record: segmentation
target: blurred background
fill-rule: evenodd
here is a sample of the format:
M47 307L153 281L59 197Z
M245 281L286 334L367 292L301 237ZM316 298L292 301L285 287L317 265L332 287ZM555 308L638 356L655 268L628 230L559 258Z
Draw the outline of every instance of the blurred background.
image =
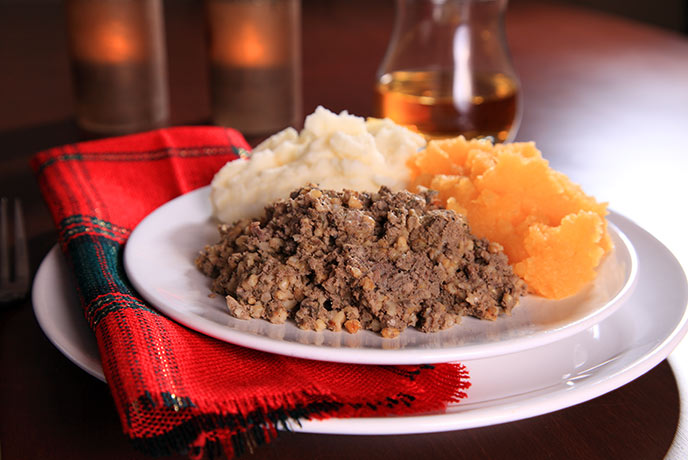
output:
M679 32L684 34L688 34L688 1L684 0L661 0L654 2L639 0L567 0L562 2L591 8L609 13L618 15Z
M5 131L38 124L62 122L68 127L74 111L63 9L60 0L0 0L0 60L3 64L0 73L0 125ZM334 85L354 69L338 66L337 62L349 61L361 53L382 57L393 20L393 0L303 0L303 14L302 27L321 29L324 40L316 43L303 42L304 114L310 113L317 104L325 101L333 111L345 109L361 115L370 115L370 106L351 107L344 91L332 91L326 95L308 91L309 79L329 78ZM208 122L210 113L209 97L207 87L207 67L204 37L196 33L203 21L202 2L195 0L164 0L166 20L165 24L168 55L179 56L167 62L170 88L185 88L182 92L175 91L171 103L171 124L194 124ZM599 10L683 35L688 34L688 0L569 0L556 2L544 0L538 3L567 3ZM370 46L363 50L349 48L344 31L353 18L340 12L360 9L360 17L356 26L357 33L370 35ZM315 60L330 60L328 75L314 75L309 64ZM363 91L372 93L375 67L354 70L371 74L370 85L358 88L347 87L346 91ZM314 21L315 12L325 13L328 22ZM520 4L532 3L532 0L511 0L510 8ZM31 79L29 85L16 85L19 80ZM507 11L507 34L509 30L509 15ZM361 60L371 64L375 59ZM587 31L580 30L582 37Z

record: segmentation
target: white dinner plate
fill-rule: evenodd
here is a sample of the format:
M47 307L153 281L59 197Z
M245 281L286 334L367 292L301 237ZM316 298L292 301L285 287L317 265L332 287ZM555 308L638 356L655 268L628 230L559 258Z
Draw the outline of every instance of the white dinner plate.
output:
M524 297L510 316L502 316L493 322L466 317L458 326L432 334L423 333L413 328L406 329L397 339L386 339L371 331L361 331L355 334L328 331L316 332L299 329L293 321L278 325L260 319L242 320L230 316L222 296L209 296L211 281L195 267L194 260L203 247L218 240L217 222L211 217L209 186L171 200L147 216L133 231L125 246L124 264L129 280L144 299L167 316L192 329L227 342L264 351L308 359L365 364L418 364L482 358L516 352L550 343L586 329L612 314L632 291L637 273L636 255L631 243L613 224L609 228L615 247L602 261L596 279L575 295L558 302L531 295Z
M627 219L617 215L611 219L630 240L637 251L638 261L637 286L616 312L601 322L581 332L550 344L512 354L463 361L469 371L472 385L465 400L448 407L447 411L414 416L402 416L306 421L293 429L306 432L340 434L405 434L464 429L512 421L551 412L586 401L615 389L642 375L666 358L685 334L688 327L688 285L680 264L664 246L642 229ZM104 380L96 343L81 312L71 276L59 250L56 246L46 257L40 267L33 284L33 300L36 317L47 337L69 358L86 371Z

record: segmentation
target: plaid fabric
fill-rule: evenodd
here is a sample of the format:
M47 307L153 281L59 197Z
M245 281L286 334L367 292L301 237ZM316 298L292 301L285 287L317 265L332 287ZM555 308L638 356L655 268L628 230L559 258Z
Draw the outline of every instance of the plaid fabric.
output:
M235 130L212 127L177 128L65 146L37 154L31 162L59 232L59 243L76 277L83 311L96 336L104 369L125 433L139 450L155 455L186 453L193 457L239 454L276 436L278 427L288 428L288 419L398 415L437 410L464 397L469 384L467 370L460 364L409 366L370 366L329 363L290 358L239 347L204 336L165 318L138 296L129 283L122 266L122 249L131 231L143 217L172 198L209 183L214 173L226 162L235 159L239 148L250 148Z

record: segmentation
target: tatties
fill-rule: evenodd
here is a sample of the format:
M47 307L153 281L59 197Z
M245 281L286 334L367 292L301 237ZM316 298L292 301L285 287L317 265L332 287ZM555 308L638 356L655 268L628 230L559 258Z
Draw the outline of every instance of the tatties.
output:
M340 191L344 189L374 192L382 186L395 190L403 190L408 183L410 172L405 165L408 158L427 144L422 136L386 119L366 119L343 112L337 115L319 106L305 121L303 130L299 133L293 128L288 128L270 137L254 149L249 159L243 158L227 163L214 177L211 186L211 200L214 216L223 222L231 224L241 219L255 217L261 214L265 206L276 200L287 198L292 190L314 182L324 188Z

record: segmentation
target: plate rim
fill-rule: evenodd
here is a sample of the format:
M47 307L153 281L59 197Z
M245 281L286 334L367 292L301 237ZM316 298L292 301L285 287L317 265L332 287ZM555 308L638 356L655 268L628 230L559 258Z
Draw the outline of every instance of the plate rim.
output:
M484 408L478 408L482 416L477 422L464 415L471 411L449 412L434 414L405 416L403 421L390 417L356 418L356 424L346 424L346 419L307 420L293 427L294 431L319 434L337 434L342 432L342 424L346 429L346 433L354 435L380 435L426 433L476 428L521 420L549 413L583 403L617 389L641 376L652 369L668 357L671 353L688 334L688 302L686 302L679 320L667 335L647 352L601 381L580 387L574 391L558 390L527 398L528 405L524 405L522 400L513 401L504 405L497 404ZM626 216L616 213L615 218L625 221L625 225L633 226L668 254L682 276L684 291L688 291L688 279L681 263L665 245L642 227ZM624 311L621 307L619 314ZM428 425L430 417L432 423Z
M41 300L43 292L40 288L44 283L48 283L51 275L51 264L58 264L57 258L63 257L59 245L55 244L48 252L42 260L35 275L32 285L31 295L33 311L39 326L50 342L66 357L72 362L87 373L101 381L106 382L99 352L96 346L96 351L99 360L97 362L90 357L80 348L78 343L69 342L51 320L49 313L54 312L49 308L43 308L50 303ZM84 317L82 326L87 328L88 332L92 333L88 327Z
M473 428L520 420L566 408L589 400L613 390L633 380L653 368L668 356L688 332L688 302L681 307L680 319L668 333L663 334L663 339L620 369L600 381L582 384L563 395L561 390L549 391L504 405L498 403L472 410L395 417L345 418L332 418L324 420L301 421L301 426L295 424L290 428L296 431L320 434L385 435L437 432ZM45 327L47 318L43 313L56 311L47 304L42 305L34 301L33 307L41 327L48 338L66 357L90 374L104 381L102 369L91 368L89 363L80 361L78 355L64 353L68 349L50 329ZM684 270L671 251L648 232L624 216L620 216L622 226L632 225L653 243L658 245L680 271L681 286L685 301L688 284ZM58 246L54 246L42 261L34 282L32 297L38 301L37 292L46 278L50 276L50 263L59 263L56 257L63 257ZM629 344L619 344L622 354L630 351ZM621 318L625 309L621 308L617 314L608 319ZM90 333L84 320L83 328Z
M173 320L198 332L226 342L262 351L306 359L357 364L390 365L428 364L452 361L465 361L518 352L545 345L575 334L600 322L615 312L632 293L637 281L637 255L631 240L608 218L621 215L611 210L607 220L623 244L631 260L629 276L621 290L608 302L605 307L580 318L570 324L533 336L522 336L504 341L468 346L458 346L436 349L403 349L339 348L315 345L277 339L263 335L256 335L225 327L207 318L171 307L165 301L156 291L140 281L136 275L138 269L133 262L140 232L161 214L183 202L190 201L209 202L210 186L205 186L179 196L161 205L145 217L134 229L124 247L124 268L130 282L138 293L150 304L159 311ZM504 347L509 348L505 354Z

